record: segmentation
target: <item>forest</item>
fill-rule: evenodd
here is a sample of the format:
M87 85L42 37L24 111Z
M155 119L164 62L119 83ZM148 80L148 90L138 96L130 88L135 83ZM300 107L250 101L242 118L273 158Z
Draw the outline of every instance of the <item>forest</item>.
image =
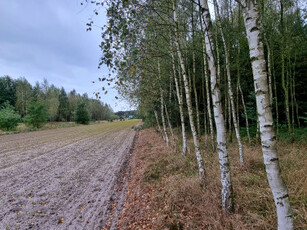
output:
M234 198L228 150L229 143L236 142L240 162L243 166L246 161L243 145L252 145L256 139L261 146L267 178L275 203L279 229L293 229L293 218L287 188L281 175L277 149L278 141L282 139L292 143L306 137L307 107L306 99L307 69L307 28L306 23L307 13L304 1L288 0L212 0L173 0L159 1L126 0L122 1L90 1L97 5L96 15L98 15L100 5L107 5L108 24L103 27L101 47L102 52L101 65L105 64L117 75L115 79L119 92L137 106L146 126L156 126L168 147L174 144L174 133L180 133L179 147L182 155L186 157L189 139L192 143L200 179L206 183L206 154L212 151L217 153L219 161L221 189L221 208L227 212L233 212ZM95 24L93 18L87 25L89 31ZM109 81L115 80L110 77L98 80Z
M114 114L116 115L122 119L130 119L128 118L133 119L131 118L135 119L139 119L140 118L137 111L135 110L132 110L128 111L119 111Z
M22 120L26 116L30 105L33 102L41 104L47 109L48 121L53 122L58 122L75 121L75 115L79 104L85 104L85 107L89 114L89 119L94 121L101 120L109 120L114 119L115 116L111 107L97 99L90 99L87 94L81 95L74 90L67 93L63 87L59 88L54 85L49 83L45 78L42 83L36 82L34 86L29 83L26 78L19 78L15 80L9 76L4 76L0 78L0 108L4 107L6 103L14 107L21 116Z

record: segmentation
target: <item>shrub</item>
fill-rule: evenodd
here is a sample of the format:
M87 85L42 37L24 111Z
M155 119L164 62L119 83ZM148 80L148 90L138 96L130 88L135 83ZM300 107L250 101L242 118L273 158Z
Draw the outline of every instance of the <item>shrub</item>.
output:
M80 105L79 103L76 111L75 118L76 123L83 124L89 124L89 121L90 119L88 111L87 111L85 103L80 103Z
M48 114L47 108L44 105L37 102L33 102L29 105L28 109L27 114L25 117L25 121L26 125L31 126L35 128L39 128L43 126L47 121L49 115Z
M17 127L18 123L20 120L21 116L16 112L14 107L7 102L5 102L3 107L1 108L0 113L0 129L9 130L15 129Z

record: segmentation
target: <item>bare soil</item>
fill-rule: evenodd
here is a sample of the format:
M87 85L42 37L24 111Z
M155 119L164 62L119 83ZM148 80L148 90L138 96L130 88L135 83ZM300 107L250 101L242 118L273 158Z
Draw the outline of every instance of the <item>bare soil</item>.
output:
M131 127L139 121L130 121L98 124L82 126L0 136L0 229L104 229L107 225L114 226L114 219L111 214L117 215L117 205L123 197L123 180L129 160L131 150L136 133Z

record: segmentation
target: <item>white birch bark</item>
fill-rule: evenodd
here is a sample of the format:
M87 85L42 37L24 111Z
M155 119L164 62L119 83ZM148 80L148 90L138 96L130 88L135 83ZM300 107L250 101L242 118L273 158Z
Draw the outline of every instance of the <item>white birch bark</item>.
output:
M165 119L164 114L164 102L162 90L161 91L160 95L161 105L161 115L163 128L165 140L166 141L166 145L169 146L169 138L167 132Z
M213 126L213 122L211 109L210 90L209 86L208 71L207 60L207 56L205 40L203 37L202 41L203 59L204 68L205 84L206 89L207 107L208 117L209 123L210 135L211 139L211 143L213 151L215 150L215 143ZM201 25L201 30L204 34L204 32L202 24L202 20L200 17Z
M171 50L172 66L175 83L176 92L179 106L180 118L181 122L182 136L182 143L183 141L182 148L182 155L186 155L187 147L186 135L185 130L184 116L183 109L183 100L181 92L180 94L180 89L178 81L178 75L176 74L176 70L175 59L173 51L173 47L171 44Z
M232 119L231 108L230 97L228 93L228 115L229 131L229 141L231 144L232 140L232 130L233 132L232 127L232 122L231 117Z
M160 85L160 97L161 111L161 115L163 128L165 140L166 141L166 145L169 146L169 140L167 132L165 120L164 113L164 106L163 91ZM161 84L161 72L160 61L158 57L158 76Z
M158 130L160 133L163 139L164 141L165 139L162 132L159 122L159 120L158 113L155 109L154 112L157 124Z
M259 114L258 111L256 111L257 115L257 126L256 135L256 139L258 139L259 141L260 137L260 130L259 117L258 118Z
M173 131L169 115L167 107L164 101L164 104L165 112L168 123L169 128L171 133L172 139L173 144L175 144L174 134Z
M207 133L208 135L207 128L207 117L206 112L207 108L205 107L207 107L206 103L205 88L205 75L203 75L202 82L202 93L204 108L203 114L204 116L204 124L205 140L205 145L207 148ZM203 58L205 59L204 56ZM204 69L204 66L203 67Z
M176 23L175 28L175 37L176 35L175 41L178 55L182 72L184 83L185 93L186 97L186 101L188 109L189 118L191 131L192 133L195 152L198 164L199 173L201 180L205 180L205 171L203 166L203 162L200 151L199 144L198 136L195 128L194 121L192 104L191 95L186 69L182 55L179 41L178 30L177 28L178 24L176 9L176 7L174 2L173 0L174 22Z
M218 149L220 167L222 188L222 208L225 210L230 212L233 211L233 197L232 184L230 172L230 168L226 143L226 133L221 100L221 95L217 81L217 71L215 63L214 55L214 51L212 31L212 24L208 4L207 0L201 0L200 3L202 17L204 25L206 48L208 56L208 61L211 78L211 89L212 97L217 134L217 151Z
M257 109L259 121L261 136L262 149L268 181L272 191L277 212L278 222L278 230L289 230L293 229L293 221L287 188L281 176L278 156L276 148L276 142L273 127L273 121L267 80L266 65L264 55L264 50L259 27L259 22L258 7L256 1L252 0L245 0L243 3L243 14L250 52L256 97Z
M241 164L242 163L244 163L243 147L241 141L240 131L239 128L235 111L235 106L234 101L233 92L231 84L231 79L229 51L229 47L227 46L224 34L220 20L220 16L218 7L217 2L218 1L214 0L214 5L215 13L220 31L222 39L225 52L226 71L228 84L228 91L231 108L231 112L237 140L239 149L239 155Z

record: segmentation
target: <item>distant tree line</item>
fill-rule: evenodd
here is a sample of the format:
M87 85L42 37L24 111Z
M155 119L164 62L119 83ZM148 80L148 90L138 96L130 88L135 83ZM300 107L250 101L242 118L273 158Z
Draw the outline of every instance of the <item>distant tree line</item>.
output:
M119 117L121 118L119 119L135 119L140 118L139 114L138 114L137 110L132 110L128 111L119 111L114 114L117 115Z
M14 107L23 119L27 114L31 104L36 103L45 106L48 114L47 120L52 122L55 121L76 121L76 114L78 106L86 111L84 116L89 120L112 120L116 117L113 112L112 108L108 104L104 103L99 100L89 98L87 94L80 95L74 89L68 93L67 93L63 87L59 88L52 84L49 84L45 78L42 83L36 82L33 87L24 77L15 80L8 76L0 77L0 108L4 107L8 104Z

